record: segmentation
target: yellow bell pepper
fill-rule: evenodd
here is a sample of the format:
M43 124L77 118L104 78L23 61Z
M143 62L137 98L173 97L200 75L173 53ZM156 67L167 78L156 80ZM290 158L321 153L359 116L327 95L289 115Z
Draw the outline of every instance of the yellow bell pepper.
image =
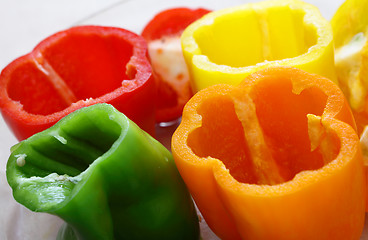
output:
M368 30L368 19L366 15L368 11L368 1L362 0L348 0L340 7L332 18L331 23L333 30L336 51L335 56L336 69L339 85L348 99L358 126L358 132L361 133L366 125L368 125L368 46L367 42Z
M333 80L337 79L334 68L334 60L332 30L329 22L322 17L316 7L298 0L273 0L247 4L209 13L189 26L183 33L181 39L184 56L191 75L191 82L194 92L218 83L238 84L248 75L260 69L278 65L293 66L310 72L319 74Z

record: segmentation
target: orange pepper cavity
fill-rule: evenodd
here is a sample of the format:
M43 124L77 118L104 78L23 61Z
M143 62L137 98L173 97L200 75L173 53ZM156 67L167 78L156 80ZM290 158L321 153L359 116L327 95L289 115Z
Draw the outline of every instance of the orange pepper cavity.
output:
M208 225L222 239L359 239L364 225L365 199L362 156L354 120L350 109L340 89L331 81L323 77L290 67L275 67L259 71L249 76L238 86L222 84L209 87L197 93L185 106L181 123L172 138L172 151L179 170Z

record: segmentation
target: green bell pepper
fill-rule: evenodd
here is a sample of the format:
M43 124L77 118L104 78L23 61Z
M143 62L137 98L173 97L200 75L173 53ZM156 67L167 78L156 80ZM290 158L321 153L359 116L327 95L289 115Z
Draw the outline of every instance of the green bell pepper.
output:
M7 164L7 181L12 188L14 199L33 211L51 213L64 219L68 224L59 231L58 239L199 239L198 218L191 198L178 172L170 152L164 147L111 105L105 104L97 104L76 111L65 117L52 127L42 132L38 133L14 146Z

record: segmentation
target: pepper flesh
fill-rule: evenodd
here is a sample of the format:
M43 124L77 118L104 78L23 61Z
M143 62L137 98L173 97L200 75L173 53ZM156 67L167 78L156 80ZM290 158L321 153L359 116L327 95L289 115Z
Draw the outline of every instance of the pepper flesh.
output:
M333 30L336 53L335 59L338 82L349 102L356 120L358 128L358 132L361 134L368 123L368 100L367 87L368 81L367 77L368 65L368 46L367 42L368 30L368 21L365 15L368 10L368 4L366 1L348 0L341 5L332 18L331 23Z
M333 80L336 79L334 65L333 42L331 26L320 14L316 7L298 0L274 0L247 4L217 11L211 12L185 29L181 39L184 56L188 66L193 91L195 92L217 83L238 84L248 75L258 70L274 66L293 66L310 72L319 74Z
M154 117L156 102L156 89L150 65L146 56L147 52L147 47L143 38L124 29L110 27L92 26L80 26L68 29L55 34L45 39L30 53L13 61L3 70L0 76L0 106L3 117L18 139L22 140L53 125L63 117L79 108L102 102L110 103L134 121L143 129L151 134L154 134Z
M98 104L76 111L64 118L52 127L29 138L14 146L7 165L7 181L12 188L15 200L34 211L51 213L59 216L70 224L71 228L66 227L59 235L64 236L72 228L79 239L199 239L198 219L190 196L179 174L169 151L109 104Z
M355 131L355 124L349 107L338 87L328 79L290 67L276 67L259 71L249 76L238 86L223 84L212 86L198 92L187 104L184 109L181 123L172 137L172 151L176 164L198 207L209 226L221 239L359 239L364 225L364 204L365 200L362 159L358 138Z
M156 122L168 122L173 121L180 117L185 103L192 97L192 92L189 81L189 75L187 67L185 63L181 48L180 37L184 29L193 22L209 12L209 10L201 8L195 9L183 8L173 8L165 10L159 13L147 24L142 32L142 35L148 43L148 47L150 60L158 87L158 98L156 116Z

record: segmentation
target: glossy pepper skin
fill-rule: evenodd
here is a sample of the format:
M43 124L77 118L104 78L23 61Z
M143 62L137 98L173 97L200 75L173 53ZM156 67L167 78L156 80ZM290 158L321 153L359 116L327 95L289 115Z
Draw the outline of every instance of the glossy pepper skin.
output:
M158 87L158 93L156 117L156 122L168 122L173 121L180 117L185 103L189 100L192 95L192 91L190 86L188 70L183 57L180 42L180 37L185 28L190 24L210 11L202 8L194 9L182 7L180 8L173 8L164 10L153 17L144 28L141 35L144 37L148 44L150 60Z
M157 92L150 65L147 56L147 48L145 40L140 36L126 30L118 28L97 26L78 26L57 33L45 39L30 53L17 59L11 63L0 73L0 107L2 115L18 140L22 140L53 125L64 116L80 108L103 102L111 104L125 114L142 128L150 134L154 133L156 97Z
M186 105L183 112L182 121L172 138L172 151L176 164L198 207L211 229L222 239L306 239L359 239L364 225L365 187L362 156L352 114L348 104L339 88L331 80L290 67L275 67L259 71L249 76L238 86L221 84L209 87L197 93Z
M335 77L332 31L329 22L323 18L316 7L298 0L273 0L247 4L211 12L185 29L181 37L183 53L189 69L193 91L196 92L209 86L220 83L232 84L237 85L248 75L258 70L274 66L291 66L324 76L334 81Z
M178 172L172 157L168 150L141 129L124 115L108 104L97 104L76 111L65 117L52 127L29 138L14 146L7 165L7 181L12 188L14 199L33 211L51 213L59 216L70 225L60 230L59 239L67 239L71 235L78 239L199 239L198 219L190 196Z

